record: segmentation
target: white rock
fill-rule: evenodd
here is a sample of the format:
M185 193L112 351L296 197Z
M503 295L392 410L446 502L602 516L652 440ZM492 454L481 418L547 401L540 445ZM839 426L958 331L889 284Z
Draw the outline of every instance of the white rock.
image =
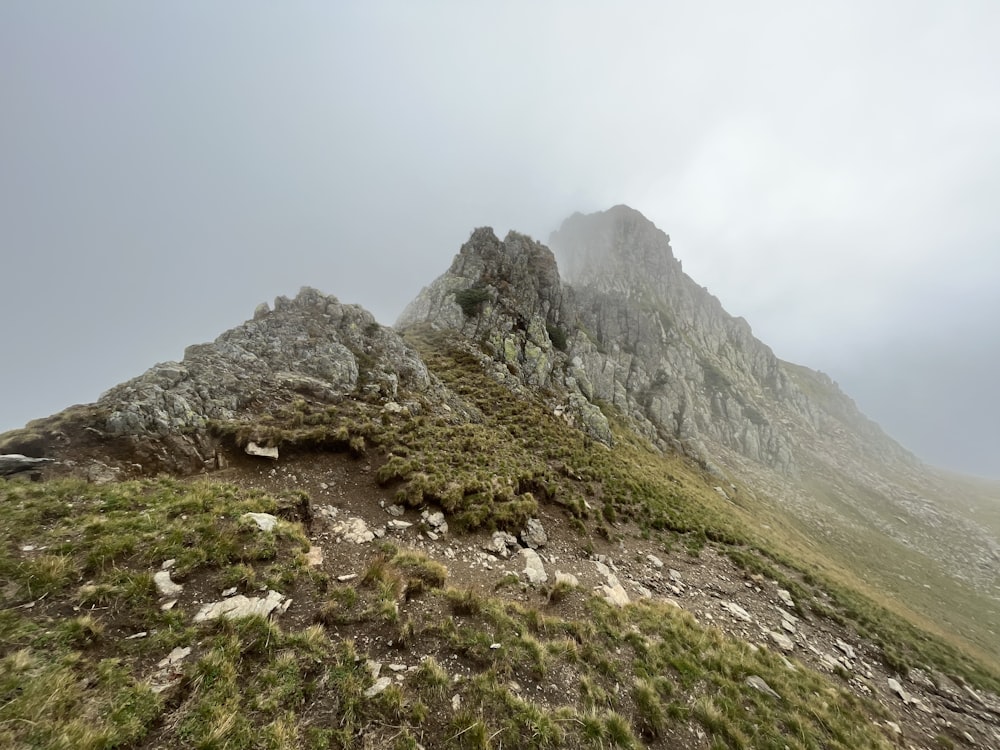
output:
M375 534L370 530L364 520L356 517L352 517L334 526L333 531L341 535L345 541L357 544L364 544L370 542L375 538Z
M721 606L739 619L745 622L752 622L753 619L749 612L739 605L733 602L722 602Z
M745 683L750 687L772 698L780 700L780 695L769 686L768 683L758 676L752 675L745 678Z
M533 549L521 549L520 553L524 559L525 566L523 573L528 579L530 583L537 585L546 582L548 578L541 559Z
M664 565L663 561L659 558L652 554L647 554L646 559L654 568L658 569L662 569Z
M794 609L795 605L794 601L791 596L789 592L785 589L778 589L777 594L780 600L789 608Z
M276 446L270 447L259 446L256 442L251 441L246 444L245 451L249 455L259 457L268 458L274 460L278 460L278 449Z
M126 637L125 640L133 640L140 639L144 638L148 636L148 631L141 631Z
M889 677L887 682L889 689L899 697L905 704L910 702L910 698L897 679Z
M235 619L255 615L268 616L282 605L285 597L278 592L272 590L267 592L266 597L255 597L251 598L241 595L204 605L194 617L194 622L203 622L218 619Z
M461 696L457 693L451 698L451 703L453 711L456 711L460 710L461 704Z
M820 664L825 668L831 671L836 671L839 666L841 666L838 661L827 654L822 654L820 657Z
M397 531L406 529L414 525L410 522L404 521L397 519L393 519L388 522L387 527L392 530L397 530Z
M223 598L230 597L236 594L239 589L235 586L222 590L221 595Z
M248 519L254 522L261 531L271 531L277 526L278 520L273 514L249 512L242 515L241 519Z
M363 692L364 698L373 698L388 688L392 682L391 678L387 677L378 678L373 685Z
M555 584L558 585L562 584L575 587L579 586L579 581L577 577L570 573L564 573L557 570L555 573Z
M172 597L176 596L182 592L183 586L172 581L169 571L162 570L154 573L154 582L160 595L164 597Z
M443 512L434 512L424 511L421 517L427 526L433 529L439 529L446 526L445 518Z
M175 559L172 558L165 561L161 564L161 570L167 571L171 569L176 563Z
M337 577L338 582L348 582L358 577L356 573L347 574L341 575Z
M162 669L181 661L189 655L192 651L191 647L176 647L162 660L158 663L158 667Z
M596 589L601 596L610 604L615 606L622 607L629 604L630 600L626 591L620 584L612 586L608 585L600 586Z
M842 640L838 638L835 642L835 646L846 656L851 659L855 659L856 655L855 651L852 646L851 646Z
M172 609L177 603L177 599L171 599L160 605L161 611L168 611Z
M769 631L768 633L770 637L779 648L785 651L792 651L794 648L794 643L786 634L776 631Z

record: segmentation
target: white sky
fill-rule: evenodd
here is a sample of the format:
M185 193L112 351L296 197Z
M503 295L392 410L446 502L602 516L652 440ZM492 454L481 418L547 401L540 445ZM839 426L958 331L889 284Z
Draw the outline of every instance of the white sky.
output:
M993 2L412 3L344 2L57 2L9 0L0 5L0 304L4 330L0 375L0 430L82 401L248 318L257 303L307 284L369 308L386 324L447 265L473 227L517 228L544 241L567 214L629 203L669 233L687 272L748 321L779 356L826 371L898 440L932 463L1000 478L1000 401L994 383L1000 360L1000 74L1000 4Z

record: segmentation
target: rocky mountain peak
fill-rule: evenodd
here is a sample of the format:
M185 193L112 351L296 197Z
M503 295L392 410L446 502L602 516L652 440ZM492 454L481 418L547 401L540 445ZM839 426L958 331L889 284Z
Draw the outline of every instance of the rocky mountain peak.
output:
M622 204L606 211L569 217L551 237L552 249L513 231L501 242L489 227L475 230L457 254L449 270L421 292L397 321L400 328L421 324L456 330L497 364L497 378L510 380L513 387L543 388L553 396L554 406L603 443L612 438L603 408L614 407L641 434L664 448L672 444L707 463L746 460L783 475L794 475L817 458L801 447L817 442L817 430L860 437L848 438L842 450L854 455L878 453L883 459L906 459L905 452L872 425L838 389L810 375L811 371L782 363L767 346L755 338L746 320L729 315L716 298L686 275L672 251L669 237L639 212Z
M675 281L681 273L681 265L674 257L668 236L638 211L625 205L618 205L608 210L587 215L576 213L564 221L559 230L552 233L549 241L559 260L560 266L567 281L573 285L586 286L603 291L614 291L631 294L654 289L659 290Z
M421 322L432 322L440 319L445 326L461 329L472 321L475 329L482 329L484 322L480 315L487 306L492 312L527 320L537 315L548 321L558 321L562 302L562 284L554 255L548 248L525 235L512 231L501 241L490 227L482 227L473 231L454 259L448 271L436 282L422 291L401 314L396 326L404 327ZM497 323L495 315L488 318L489 322Z

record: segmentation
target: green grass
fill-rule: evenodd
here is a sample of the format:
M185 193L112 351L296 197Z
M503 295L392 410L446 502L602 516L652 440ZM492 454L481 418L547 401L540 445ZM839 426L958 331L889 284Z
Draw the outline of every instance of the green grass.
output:
M15 748L102 748L159 746L203 748L353 748L367 742L379 747L639 747L688 730L694 721L722 747L776 747L779 736L791 747L883 748L874 726L858 719L875 712L812 672L789 672L777 658L702 627L677 609L642 602L619 611L575 588L562 591L559 606L574 604L579 618L555 617L545 592L522 604L470 589L446 589L447 570L421 554L386 544L373 550L358 580L324 590L296 562L305 542L296 524L284 524L268 535L238 523L241 512L276 510L276 498L223 485L158 480L96 486L72 482L0 485L3 501L17 522L2 531L6 570L17 587L0 616L0 746ZM177 559L178 580L249 581L287 576L311 616L292 628L258 617L191 627L189 611L160 611L149 576L166 555ZM373 680L365 661L430 654L380 695L364 697ZM177 683L163 694L153 693L148 681L156 662L180 644L193 647ZM784 701L772 705L742 683L753 672L781 693ZM377 636L388 650L371 655L358 648L353 636L334 636L338 629ZM32 544L53 548L40 554L60 559L37 565L21 547ZM140 624L150 632L148 638L124 641ZM32 609L11 609L30 594L38 603ZM71 611L84 600L96 608Z
M184 483L163 479L96 486L72 480L36 484L13 482L0 485L0 501L7 513L0 535L0 663L0 746L15 748L109 748L129 746L148 733L163 712L163 702L145 682L139 664L162 658L171 648L191 641L195 634L179 611L161 611L152 575L166 558L177 560L172 572L176 581L215 575L222 569L243 567L264 578L280 573L289 582L308 577L297 563L297 553L308 546L300 528L286 524L267 534L238 522L241 513L276 511L276 498L214 483ZM123 640L141 629L149 633L144 639Z

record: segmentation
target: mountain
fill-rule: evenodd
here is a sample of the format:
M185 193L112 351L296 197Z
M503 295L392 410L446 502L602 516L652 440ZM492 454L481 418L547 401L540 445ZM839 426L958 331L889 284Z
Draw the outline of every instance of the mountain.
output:
M1000 553L1000 487L935 472L895 443L823 374L782 360L683 271L666 235L633 208L569 217L545 245L515 231L500 240L489 227L474 230L446 272L428 285L389 329L363 310L311 289L257 308L251 320L105 393L95 404L74 407L0 436L0 452L56 459L35 469L35 479L0 484L0 500L11 512L0 528L0 713L0 744L11 747L469 747L590 745L596 747L922 747L1000 743L1000 612L996 574Z

